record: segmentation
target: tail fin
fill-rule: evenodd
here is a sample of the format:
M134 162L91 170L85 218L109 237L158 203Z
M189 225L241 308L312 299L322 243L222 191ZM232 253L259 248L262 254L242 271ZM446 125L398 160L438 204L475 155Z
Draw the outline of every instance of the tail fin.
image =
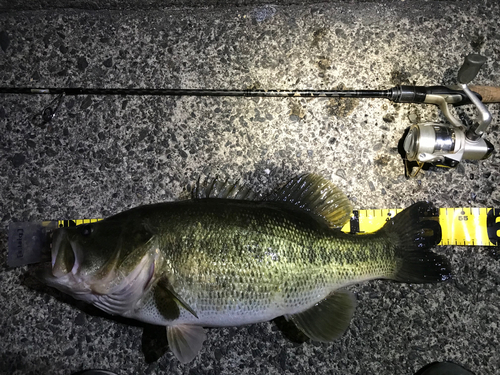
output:
M420 283L444 281L452 277L449 263L446 259L429 250L441 241L441 227L438 221L428 218L431 216L437 216L437 210L432 203L426 202L418 202L404 210L384 225L383 229L396 245L396 257L398 261L398 266L395 274L393 278L398 281L412 283Z

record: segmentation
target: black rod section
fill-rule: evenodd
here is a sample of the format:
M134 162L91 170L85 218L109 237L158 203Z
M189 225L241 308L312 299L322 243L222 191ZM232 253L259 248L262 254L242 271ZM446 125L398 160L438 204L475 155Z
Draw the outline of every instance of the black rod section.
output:
M166 96L222 96L245 97L345 97L368 98L385 98L390 99L392 94L392 90L221 90L199 89L146 89L132 88L128 89L124 88L32 88L0 87L0 94L47 94L52 95L56 94L75 95L130 95L145 96L149 95Z
M457 90L442 86L419 86L399 85L386 90L275 90L254 89L244 90L194 89L171 89L129 88L46 88L24 87L0 87L0 94L20 94L37 95L41 94L56 95L105 95L128 96L209 96L222 97L226 96L239 97L291 97L314 98L318 97L335 98L380 98L387 99L397 103L424 103L428 95L435 95L446 96L451 95L460 96L460 100L455 100L454 105L470 104L470 100L462 90ZM476 94L480 100L480 95Z

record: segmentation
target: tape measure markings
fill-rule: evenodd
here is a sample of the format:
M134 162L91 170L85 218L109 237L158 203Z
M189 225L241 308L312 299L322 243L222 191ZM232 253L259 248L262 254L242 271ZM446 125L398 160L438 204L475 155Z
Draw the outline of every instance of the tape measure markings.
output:
M67 220L58 220L58 227L73 227L78 225L92 223L102 220L101 218L97 219L87 219Z
M495 246L498 242L498 231L494 232L488 230L488 212L495 210L489 208L473 208L461 207L452 209L440 209L440 222L442 229L442 240L440 244L445 245L453 244L457 245L486 246Z
M457 208L439 208L439 216L434 218L440 222L442 230L442 240L438 245L442 246L449 245L476 246L500 246L500 209L486 208L459 207ZM356 234L373 233L382 227L385 223L404 209L376 209L354 210L350 220L341 230L347 233ZM93 223L103 219L78 219L76 220L58 220L58 227L71 227L83 224Z
M500 209L486 208L460 207L458 208L440 208L438 219L442 229L442 239L439 246L452 245L475 246L500 246ZM391 218L402 211L404 209L370 209L366 210L355 210L351 219L341 230L350 233L371 233L377 231Z

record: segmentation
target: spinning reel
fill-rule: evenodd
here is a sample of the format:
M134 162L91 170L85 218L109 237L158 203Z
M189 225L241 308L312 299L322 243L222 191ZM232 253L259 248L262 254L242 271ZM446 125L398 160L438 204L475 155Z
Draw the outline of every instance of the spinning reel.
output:
M405 161L407 174L414 177L426 163L440 167L455 168L461 160L467 159L472 160L482 160L488 158L492 153L494 149L493 145L483 137L485 130L491 122L492 118L490 113L481 100L480 96L469 89L468 85L475 77L486 60L482 55L472 54L466 57L464 63L458 73L458 81L463 92L475 106L478 112L478 116L474 121L473 125L468 128L450 113L448 104L456 104L462 102L462 96L457 94L427 94L424 103L434 104L438 105L450 124L444 124L430 122L411 126L403 144L406 155ZM418 168L413 175L409 169L409 165L412 161L417 163Z

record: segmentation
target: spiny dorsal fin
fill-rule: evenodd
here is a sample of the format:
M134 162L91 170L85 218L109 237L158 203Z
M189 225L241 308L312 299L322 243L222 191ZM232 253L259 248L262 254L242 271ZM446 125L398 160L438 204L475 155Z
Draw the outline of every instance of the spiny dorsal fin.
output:
M354 296L351 292L343 290L339 290L334 292L326 298L314 306L303 312L297 314L284 316L286 319L293 321L300 330L313 340L323 342L329 342L338 338L347 330L356 306L356 300Z
M270 194L265 200L268 201L276 201L289 203L319 216L325 220L331 228L341 228L350 218L352 211L352 206L346 195L331 182L318 175L312 174L304 174L294 178L290 181L282 188Z
M192 192L192 198L195 199L218 198L244 200L260 200L261 196L249 188L238 182L234 183L229 181L228 179L224 180L217 177L208 177L203 180L198 179L197 183Z

